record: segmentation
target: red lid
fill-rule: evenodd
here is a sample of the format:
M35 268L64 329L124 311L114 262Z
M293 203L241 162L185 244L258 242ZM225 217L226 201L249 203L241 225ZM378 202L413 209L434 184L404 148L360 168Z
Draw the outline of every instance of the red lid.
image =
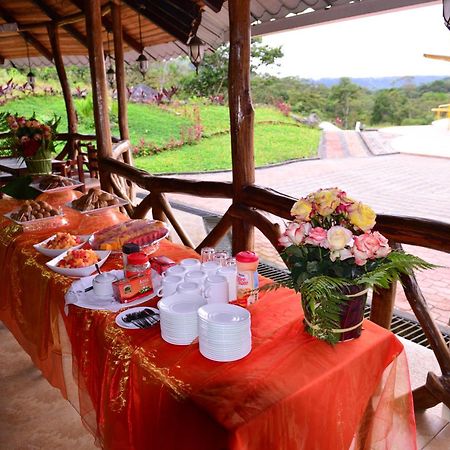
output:
M136 252L128 255L127 260L128 264L133 265L142 265L148 262L148 257L145 253L141 252Z
M238 253L235 257L238 262L248 263L253 262L257 262L259 259L255 252L249 251L243 251Z

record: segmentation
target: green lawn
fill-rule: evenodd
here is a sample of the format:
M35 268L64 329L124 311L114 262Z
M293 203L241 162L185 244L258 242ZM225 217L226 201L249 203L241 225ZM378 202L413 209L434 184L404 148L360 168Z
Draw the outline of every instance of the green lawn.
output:
M192 172L225 169L231 169L231 153L230 134L204 139L196 145L186 145L179 149L167 151L150 157L135 159L135 166L153 173ZM256 165L260 166L292 159L316 156L321 131L300 126L256 124L255 129L255 155Z
M148 143L164 146L172 140L179 140L182 133L194 125L196 107L199 112L203 129L203 137L198 143L173 150L167 150L156 155L135 158L135 165L154 173L181 172L192 172L225 169L231 169L231 158L228 107L198 103L164 108L152 105L130 103L128 108L130 137L133 145L138 145L141 139ZM276 108L258 105L255 109L255 154L257 167L286 160L316 156L320 135L320 130L295 125L293 120L281 114ZM66 114L63 99L59 96L30 95L10 102L0 107L0 112L7 111L30 117L35 111L37 119L42 120L52 119L54 113L62 118L58 131L63 132L67 130ZM88 100L74 99L80 120L78 132L93 134L92 104ZM114 136L118 136L117 117L117 109L113 104L111 118L111 131ZM276 122L271 124L263 122Z

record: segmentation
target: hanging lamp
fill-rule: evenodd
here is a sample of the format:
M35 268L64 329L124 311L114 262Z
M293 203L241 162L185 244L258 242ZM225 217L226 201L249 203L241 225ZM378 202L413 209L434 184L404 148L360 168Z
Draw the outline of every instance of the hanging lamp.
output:
M145 55L143 53L144 47L142 37L141 19L141 15L138 13L139 32L141 48L141 52L136 61L138 62L138 70L142 75L144 79L147 72L149 67L149 62Z
M189 55L191 63L195 66L197 75L198 73L198 68L203 59L205 45L202 40L195 35L190 41L189 44Z
M28 42L25 39L26 44L27 56L28 61L29 71L27 75L27 81L30 86L34 92L36 78L34 73L32 72L31 67L29 52Z
M443 0L443 15L446 27L450 30L450 0Z
M115 79L115 72L112 66L111 57L110 46L109 35L109 31L107 34L108 58L109 62L109 67L107 71L106 72L107 79L109 84L111 88L113 88Z

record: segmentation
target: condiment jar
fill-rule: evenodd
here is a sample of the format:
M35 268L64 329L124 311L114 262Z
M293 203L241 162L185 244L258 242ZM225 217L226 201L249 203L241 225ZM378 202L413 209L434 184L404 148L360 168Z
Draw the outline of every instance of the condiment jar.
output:
M109 297L114 295L113 284L117 279L117 277L110 273L106 272L97 275L93 280L93 290L95 295L101 297Z
M125 277L128 278L135 276L144 274L150 267L150 263L149 262L148 257L145 253L141 252L136 252L128 255L127 261L127 265L125 269Z
M123 267L125 271L127 264L128 256L133 253L136 253L140 251L140 246L134 243L127 243L122 246Z
M257 299L257 293L253 292L251 293L248 292L257 289L259 285L257 269L259 261L259 257L253 251L242 251L235 256L237 269L237 295L238 303L246 306L254 303Z

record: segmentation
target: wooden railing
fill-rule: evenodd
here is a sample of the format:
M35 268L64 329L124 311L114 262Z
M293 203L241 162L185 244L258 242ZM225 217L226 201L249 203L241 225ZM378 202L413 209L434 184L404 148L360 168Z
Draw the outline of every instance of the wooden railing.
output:
M165 193L176 193L208 198L222 198L233 199L233 191L231 183L225 182L185 180L167 177L157 177L112 158L102 158L100 162L100 170L123 178L150 192L140 203L131 209L130 216L134 218L143 218L151 210L154 218L169 221L184 244L193 248L192 242L180 223L176 219L169 203L165 197ZM244 188L240 196L239 202L233 202L217 225L196 248L198 252L203 246L213 246L219 242L236 222L240 222L257 227L278 251L279 225L270 221L266 213L285 219L290 219L290 211L295 199L266 188L252 185ZM442 372L441 377L430 372L424 385L414 391L415 409L429 408L443 401L450 408L450 352L438 327L431 316L425 299L419 288L415 275L401 277L406 296L436 356ZM385 215L378 215L376 228L386 236L394 247L400 247L400 243L425 247L450 253L450 225L433 220ZM395 287L374 293L370 319L389 330L391 322L395 298Z

